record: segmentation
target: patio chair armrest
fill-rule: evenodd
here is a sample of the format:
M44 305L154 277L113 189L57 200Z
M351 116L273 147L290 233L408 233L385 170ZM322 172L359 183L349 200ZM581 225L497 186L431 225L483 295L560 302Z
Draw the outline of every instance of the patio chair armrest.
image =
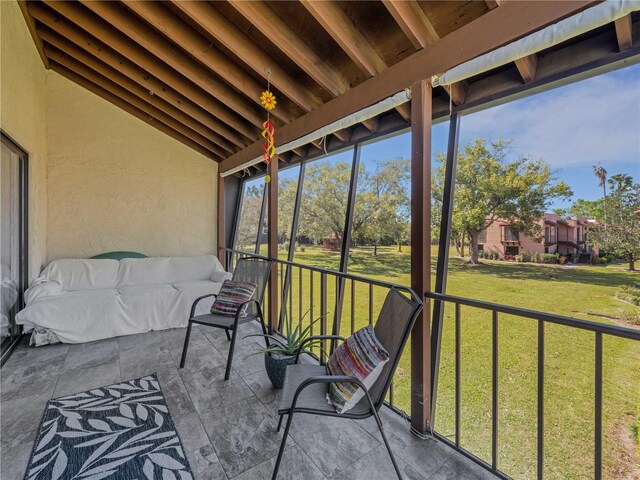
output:
M355 384L360 388L362 388L369 403L372 409L376 409L368 390L361 380L355 377L346 375L318 375L306 379L298 386L294 395L290 409L291 412L294 411L299 396L305 388L313 384L322 383L342 382Z
M326 340L324 339L332 340L336 340L345 341L344 337L337 335L316 335L307 338L300 343L297 350L296 354L295 363L298 363L299 357L302 352L305 345L313 341L318 340Z
M217 294L208 294L198 297L193 303L191 308L190 317L188 318L193 318L195 315L195 310L198 303L202 300L209 297L217 297Z

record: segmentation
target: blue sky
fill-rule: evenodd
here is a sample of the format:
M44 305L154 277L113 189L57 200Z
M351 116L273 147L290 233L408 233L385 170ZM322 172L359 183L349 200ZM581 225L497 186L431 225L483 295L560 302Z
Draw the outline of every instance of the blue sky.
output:
M601 190L591 168L594 164L601 163L610 174L626 173L632 176L635 182L640 182L640 65L635 65L519 100L461 117L460 147L478 137L489 139L511 139L512 155L546 159L557 173L557 177L567 182L575 194L571 200L557 203L554 207L569 207L577 197L592 200L601 196ZM379 160L398 157L410 158L410 134L403 134L367 145L363 149L361 159L365 165L374 159ZM446 152L448 129L448 122L432 126L432 153ZM351 161L352 152L344 152L330 158L332 162ZM283 171L281 177L297 176L297 168L290 172Z

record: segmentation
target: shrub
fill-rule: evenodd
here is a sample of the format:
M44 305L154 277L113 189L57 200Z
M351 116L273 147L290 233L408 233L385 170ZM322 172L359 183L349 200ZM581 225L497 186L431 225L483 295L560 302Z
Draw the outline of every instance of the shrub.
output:
M559 254L552 254L547 253L543 254L539 254L539 263L550 264L555 264L559 263Z
M616 260L616 256L612 254L608 254L610 255L606 255L607 261L610 263L615 261Z
M594 264L599 265L607 264L608 263L608 259L605 257L599 257L595 259L594 260Z
M640 288L630 285L626 285L619 288L615 294L616 298L630 303L637 306L640 306Z

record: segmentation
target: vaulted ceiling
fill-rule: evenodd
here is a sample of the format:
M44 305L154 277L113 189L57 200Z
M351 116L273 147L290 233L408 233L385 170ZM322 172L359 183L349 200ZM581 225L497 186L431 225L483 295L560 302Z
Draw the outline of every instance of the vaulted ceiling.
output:
M268 79L278 101L277 108L271 113L276 129L289 124L408 58L500 6L501 1L313 1L277 2L255 1L83 1L44 1L19 2L43 60L48 67L219 163L258 141L266 113L260 104L260 93L266 89ZM357 126L335 133L334 142L348 144L356 130L373 136L388 124L407 124L410 113L407 104L381 118L370 119ZM465 103L469 90L469 82L459 82L446 90L437 89L434 93L442 105ZM518 83L535 81L539 58L531 56L517 61L511 68L518 73ZM288 157L304 157L325 148L317 142L291 152ZM619 30L631 45L631 18L627 23L621 21Z

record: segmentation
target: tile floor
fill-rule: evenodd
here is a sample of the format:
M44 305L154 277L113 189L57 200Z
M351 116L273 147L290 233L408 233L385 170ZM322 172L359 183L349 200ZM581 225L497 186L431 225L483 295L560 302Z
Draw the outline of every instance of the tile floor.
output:
M194 327L192 334L186 368L178 369L185 329L165 330L78 345L57 345L28 349L26 342L17 349L0 372L0 420L1 424L0 477L4 480L18 480L23 478L41 416L49 399L147 375L156 372L194 473L197 480L258 480L270 478L282 433L276 433L279 392L272 387L265 373L262 356L247 356L260 347L255 338L243 339L237 347L230 381L223 381L228 342L222 330ZM279 478L293 480L384 480L396 478L373 419L356 421L299 414L294 418ZM495 477L448 447L434 440L420 440L411 435L406 421L384 407L382 413L384 426L406 480L491 479ZM250 332L253 326L244 325L239 338Z

